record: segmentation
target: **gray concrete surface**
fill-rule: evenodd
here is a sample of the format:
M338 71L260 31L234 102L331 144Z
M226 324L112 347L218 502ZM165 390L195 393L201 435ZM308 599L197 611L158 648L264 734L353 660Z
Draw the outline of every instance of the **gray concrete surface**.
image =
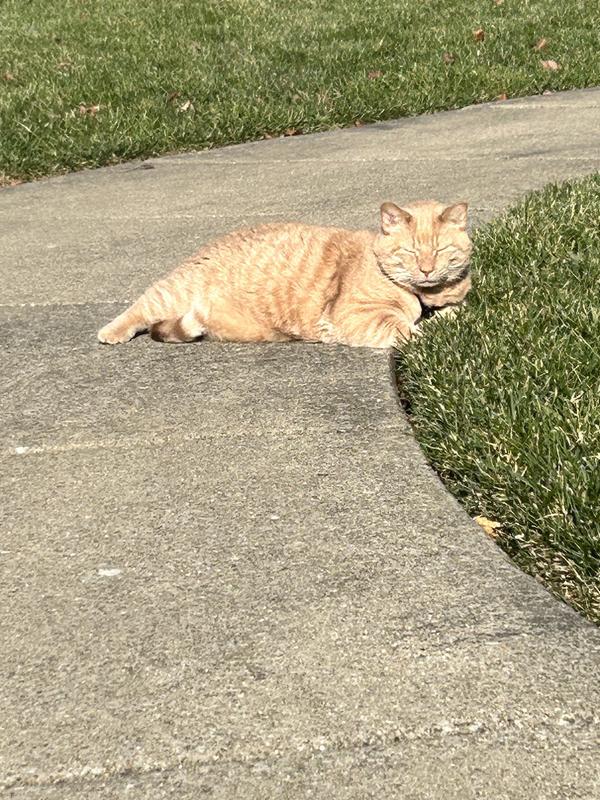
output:
M591 90L470 108L456 112L313 136L249 144L208 153L172 157L69 176L0 192L0 318L2 322L0 614L0 787L8 797L50 800L84 798L409 798L600 798L600 633L513 566L445 491L426 463L396 402L386 353L311 345L158 345L144 337L116 350L96 345L95 331L141 289L207 238L243 223L280 218L363 226L375 222L379 202L429 196L470 199L478 223L532 188L599 169L600 90Z

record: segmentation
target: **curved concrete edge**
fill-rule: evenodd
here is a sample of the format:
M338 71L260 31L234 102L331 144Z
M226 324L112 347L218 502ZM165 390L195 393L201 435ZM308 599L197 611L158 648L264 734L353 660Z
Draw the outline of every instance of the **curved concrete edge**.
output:
M396 399L397 409L408 427L411 435L420 451L422 459L427 465L446 494L446 505L452 504L459 507L470 526L475 535L485 542L493 558L500 557L526 579L526 583L536 587L536 591L542 591L546 593L552 604L560 606L572 622L576 619L586 627L594 631L594 636L600 634L599 627L582 615L566 602L546 588L544 582L524 572L496 542L483 531L482 527L471 518L461 502L446 486L444 482L430 462L420 445L410 420L410 413L405 409L400 394L398 370L398 363L396 351L390 350L388 363L390 384L391 390Z
M526 102L509 111L481 107L359 131L335 145L335 136L250 145L248 157L231 163L217 154L161 160L154 170L106 170L0 192L4 396L0 485L2 504L0 671L0 784L15 797L211 796L364 798L390 795L414 798L597 797L600 781L598 761L600 632L515 568L464 512L429 468L401 412L390 376L389 354L332 347L204 344L162 348L143 337L118 350L97 346L94 332L120 305L202 240L226 227L276 216L366 225L381 196L468 196L484 217L539 183L599 168L595 137L598 91ZM223 215L233 200L244 219Z

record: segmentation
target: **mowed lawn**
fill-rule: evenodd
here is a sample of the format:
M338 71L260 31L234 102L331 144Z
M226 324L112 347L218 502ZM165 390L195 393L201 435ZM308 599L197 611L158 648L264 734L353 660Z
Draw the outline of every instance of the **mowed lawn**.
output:
M489 100L600 83L600 4L584 0L373 0L296 0L83 0L1 0L0 7L0 182L4 183L176 150L204 148L274 135L291 134L427 112Z
M451 491L461 499L470 513L500 524L492 534L525 570L539 577L546 585L596 622L600 620L600 183L599 175L577 182L547 187L475 234L475 285L467 306L455 320L428 320L423 339L400 353L399 384L419 440L428 457Z

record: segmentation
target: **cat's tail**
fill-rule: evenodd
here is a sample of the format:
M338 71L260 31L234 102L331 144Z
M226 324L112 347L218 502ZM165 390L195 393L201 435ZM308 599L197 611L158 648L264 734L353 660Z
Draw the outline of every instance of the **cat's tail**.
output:
M125 311L101 329L98 333L99 341L106 344L118 344L127 342L140 332L150 329L159 323L164 323L168 321L173 323L185 319L191 306L191 300L190 293L185 285L182 286L176 275L172 275L159 281L151 287Z
M196 310L193 309L180 318L172 320L166 319L154 324L150 328L150 334L153 339L158 341L172 343L180 343L191 342L203 336L207 333L207 329L202 318Z

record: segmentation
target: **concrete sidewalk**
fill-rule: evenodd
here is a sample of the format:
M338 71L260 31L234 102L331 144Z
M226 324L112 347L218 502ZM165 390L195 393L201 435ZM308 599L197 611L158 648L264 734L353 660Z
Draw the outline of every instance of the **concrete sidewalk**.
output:
M257 143L77 174L0 192L0 317L2 321L0 615L0 788L8 797L53 800L128 798L294 799L600 798L600 633L513 566L445 491L426 463L396 402L386 353L312 345L156 344L144 336L118 349L97 346L95 330L145 287L209 237L243 224L283 218L355 226L375 225L380 201L430 197L471 200L475 222L482 222L532 188L600 169L600 89L495 104L364 128Z

